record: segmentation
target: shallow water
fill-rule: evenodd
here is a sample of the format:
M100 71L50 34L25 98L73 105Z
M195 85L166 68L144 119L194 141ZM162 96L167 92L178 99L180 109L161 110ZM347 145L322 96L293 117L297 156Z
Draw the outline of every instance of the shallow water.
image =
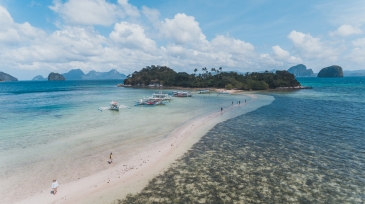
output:
M251 100L248 96L238 95L195 95L191 98L175 98L165 106L147 107L134 107L134 101L159 91L150 89L138 89L115 87L121 81L67 81L63 82L5 82L0 84L0 128L1 132L0 137L0 195L3 198L0 203L7 203L11 200L19 200L25 196L29 196L49 187L51 181L56 178L61 185L109 168L108 157L111 150L115 156L115 163L125 160L147 147L152 148L153 144L164 138L173 130L185 122L209 113L220 111L221 106L225 109L231 107L232 102ZM111 100L115 100L128 107L117 112L113 111L99 111L98 108L108 106ZM172 90L160 90L168 93ZM271 97L268 101L272 101ZM240 114L239 110L236 114Z
M281 92L271 93L275 98L274 102L257 110L221 123L217 125L211 130L180 159L176 162L163 174L153 179L143 191L136 195L129 195L125 200L116 200L115 203L264 203L365 203L365 142L364 138L365 126L365 92L364 88L365 78L322 79L312 78L303 78L301 84L313 86L314 90L303 90L292 92Z

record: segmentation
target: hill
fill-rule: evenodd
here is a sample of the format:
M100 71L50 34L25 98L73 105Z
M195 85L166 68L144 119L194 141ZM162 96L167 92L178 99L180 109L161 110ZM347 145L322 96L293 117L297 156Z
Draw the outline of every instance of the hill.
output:
M151 67L146 67L139 71L135 71L131 76L124 80L124 85L141 86L156 85L185 87L196 88L200 88L211 87L232 89L232 88L244 90L265 90L269 88L286 87L293 87L300 86L300 83L295 79L294 75L286 71L276 71L276 73L265 72L261 73L254 72L252 73L240 74L236 72L216 72L214 75L206 69L201 71L203 73L195 74L188 74L185 72L176 72L170 68L165 66L156 66L152 65Z
M68 80L100 80L119 79L125 79L126 77L126 75L119 73L117 70L113 69L111 71L107 72L97 72L93 70L86 74L81 70L79 69L73 69L68 72L63 74L62 75Z
M47 79L48 78L44 78L42 75L38 75L36 76L31 80L34 81L46 81Z
M318 72L318 77L342 77L344 76L343 72L342 67L341 67L337 65L331 65L333 66L326 67L321 69L319 73Z
M365 76L365 70L355 70L351 71L349 70L344 70L343 72L345 77L346 76Z
M307 69L305 65L301 64L298 64L298 65L290 67L288 70L288 72L294 74L295 77L313 77L317 76L313 73L312 69Z
M0 72L0 81L18 81L18 79L6 73L2 72Z

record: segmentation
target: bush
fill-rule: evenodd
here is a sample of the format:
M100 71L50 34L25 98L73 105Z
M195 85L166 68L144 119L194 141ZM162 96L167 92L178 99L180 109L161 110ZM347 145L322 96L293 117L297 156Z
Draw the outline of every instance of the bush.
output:
M233 88L232 84L228 84L224 87L228 90L234 89Z

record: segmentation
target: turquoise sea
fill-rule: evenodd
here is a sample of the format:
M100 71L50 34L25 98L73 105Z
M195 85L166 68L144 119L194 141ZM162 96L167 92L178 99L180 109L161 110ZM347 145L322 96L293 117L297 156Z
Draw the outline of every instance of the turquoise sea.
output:
M365 77L345 77L343 78L298 78L302 85L314 87L306 90L259 92L258 109L251 111L218 124L211 130L165 173L156 178L139 194L116 202L129 203L149 203L153 200L160 203L365 203L365 197ZM54 82L32 82L25 81L0 83L0 172L0 195L6 198L2 202L21 195L16 189L26 187L23 193L32 193L40 189L39 184L48 185L54 177L61 178L66 182L106 169L108 164L94 165L112 150L127 158L136 148L159 140L181 124L191 119L207 113L230 107L232 102L251 100L247 95L197 95L192 98L183 98L175 99L164 107L133 107L134 101L160 90L124 88L115 87L121 81L76 81ZM112 99L127 107L118 112L106 111L99 111L98 107L107 106ZM79 171L75 174L68 174L74 169Z
M268 203L365 203L365 77L346 77L344 78L298 78L302 85L314 87L309 89L295 91L265 92L275 98L273 102L256 110L218 124L212 129L166 172L155 178L150 183L143 191L136 195L131 195L123 200L117 200L116 203Z

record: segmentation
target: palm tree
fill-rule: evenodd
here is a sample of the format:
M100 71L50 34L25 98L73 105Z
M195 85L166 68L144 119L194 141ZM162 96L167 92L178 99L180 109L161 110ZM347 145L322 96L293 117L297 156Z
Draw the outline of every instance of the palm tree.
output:
M198 70L196 67L194 70L195 74Z

